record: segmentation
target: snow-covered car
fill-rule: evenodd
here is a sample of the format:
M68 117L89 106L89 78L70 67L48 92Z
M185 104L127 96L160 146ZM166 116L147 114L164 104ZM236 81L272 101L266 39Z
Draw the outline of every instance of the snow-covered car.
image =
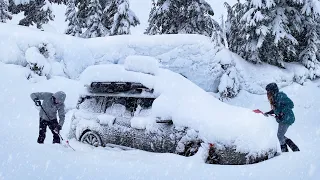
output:
M139 56L129 56L123 65L98 65L89 67L81 74L80 79L85 85L85 91L80 97L72 119L69 138L75 138L81 142L95 146L117 146L161 153L174 153L190 157L198 152L204 153L204 161L213 164L249 164L258 162L274 157L277 151L277 141L273 125L265 117L257 115L246 109L231 106L219 101L182 76L167 69L159 68L156 60L149 57ZM255 128L250 130L245 128Z

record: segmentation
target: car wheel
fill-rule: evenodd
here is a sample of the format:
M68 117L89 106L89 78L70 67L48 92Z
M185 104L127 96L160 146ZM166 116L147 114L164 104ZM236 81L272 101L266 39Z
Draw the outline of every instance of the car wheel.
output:
M200 146L201 146L201 142L193 141L192 142L188 142L185 146L185 149L183 154L181 155L188 157L195 155L198 151Z
M80 142L91 145L96 147L101 146L102 146L102 142L100 136L96 133L92 131L88 131L86 132L82 135L82 136L80 140Z

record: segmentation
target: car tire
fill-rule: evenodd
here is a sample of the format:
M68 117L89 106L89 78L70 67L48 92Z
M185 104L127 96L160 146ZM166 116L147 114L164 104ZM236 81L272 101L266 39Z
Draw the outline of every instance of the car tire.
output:
M201 145L201 142L197 141L193 141L186 143L185 148L185 149L182 155L188 157L195 155L198 151Z
M91 145L92 146L93 146L97 147L102 146L102 142L100 136L95 132L88 130L90 131L86 131L82 136L81 135L80 142Z

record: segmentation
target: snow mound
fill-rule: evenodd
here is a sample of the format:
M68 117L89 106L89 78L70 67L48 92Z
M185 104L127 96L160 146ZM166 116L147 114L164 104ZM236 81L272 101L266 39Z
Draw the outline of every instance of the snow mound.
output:
M41 53L40 55L39 49L36 47L31 47L26 50L26 55L25 53L26 60L32 69L40 69L42 75L43 74L47 75L49 74L51 70L51 66L50 65L46 59Z
M116 118L113 116L106 114L101 115L97 116L98 120L98 123L102 124L100 125L105 125L112 126L114 123Z
M131 120L131 127L138 129L142 129L140 130L146 129L146 128L148 124L152 124L155 120L149 117L133 117Z
M181 74L205 90L215 93L225 91L225 89L232 89L232 94L236 95L239 90L246 90L252 93L259 94L265 94L265 86L269 83L274 82L278 83L281 88L289 85L296 80L301 84L307 79L308 75L299 71L294 71L289 68L285 69L281 69L267 64L257 65L250 64L237 55L228 50L215 47L208 37L197 35L188 35L184 34L170 35L161 35L149 36L145 35L135 36L117 36L98 38L84 39L36 30L30 28L5 24L0 24L0 60L1 62L26 66L28 63L25 56L27 49L31 47L39 47L43 44L50 45L50 58L47 58L52 67L51 75L58 75L62 74L73 79L77 79L82 72L88 67L92 65L109 64L124 64L126 59L130 56L149 56L159 60L160 67L168 69ZM153 71L151 67L134 67L149 71ZM53 62L60 63L60 67L55 64L53 69Z
M42 67L46 64L46 60L44 56L41 54L40 54L39 50L35 47L31 47L26 50L26 59L28 63L32 64L36 64L41 67Z
M126 70L131 71L144 73L153 75L157 74L159 66L158 60L153 57L147 56L128 56L125 61L124 66Z
M103 65L91 66L85 69L83 73L80 76L80 80L86 85L91 85L92 82L132 82L141 83L149 88L153 88L153 81L154 83L153 76L151 76L151 75L138 72L129 71L125 70L124 66L120 65L111 64L107 65Z

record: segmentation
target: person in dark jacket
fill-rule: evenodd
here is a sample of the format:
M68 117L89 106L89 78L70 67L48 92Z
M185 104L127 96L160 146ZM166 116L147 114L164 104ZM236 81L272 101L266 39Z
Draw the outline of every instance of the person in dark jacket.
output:
M276 83L271 83L266 86L267 95L271 106L271 111L270 111L264 114L267 116L275 113L276 121L279 123L277 136L279 140L281 147L281 151L284 152L288 152L287 144L292 150L293 151L299 151L299 148L294 144L292 140L286 137L285 134L290 126L295 122L295 118L294 114L292 110L294 108L294 104L291 99L287 97L287 95L283 92L279 92L279 89Z
M60 143L60 138L58 134L60 130L61 130L64 123L65 117L65 106L64 102L66 97L65 93L61 91L55 93L43 92L32 93L30 96L33 101L34 101L36 106L41 106L41 108L39 114L40 118L39 129L39 136L37 141L39 144L43 144L46 136L46 133L47 125L51 131L53 135L53 143ZM57 111L59 115L59 123L57 120ZM42 106L40 100L43 100Z

